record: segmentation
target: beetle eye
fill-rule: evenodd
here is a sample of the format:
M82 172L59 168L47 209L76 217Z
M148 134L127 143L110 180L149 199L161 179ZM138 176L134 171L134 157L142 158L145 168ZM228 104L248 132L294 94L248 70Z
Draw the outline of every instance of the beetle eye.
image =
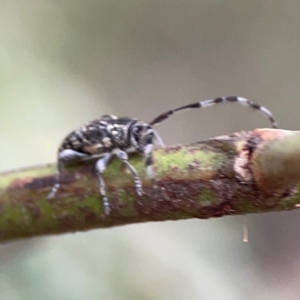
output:
M140 125L136 127L136 133L138 133L138 134L142 132L143 128L144 127Z

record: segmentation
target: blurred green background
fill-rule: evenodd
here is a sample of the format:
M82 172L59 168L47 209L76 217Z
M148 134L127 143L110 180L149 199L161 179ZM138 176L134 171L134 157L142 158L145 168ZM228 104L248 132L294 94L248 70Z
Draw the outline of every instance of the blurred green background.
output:
M85 122L107 113L134 117L148 121L161 112L180 105L219 96L240 95L264 105L272 110L282 128L299 130L300 60L300 2L272 0L261 1L219 0L152 1L140 0L116 1L42 0L38 1L2 0L0 8L0 154L1 158L0 171L8 169L54 161L58 145L68 132ZM299 300L300 246L299 212L282 212L248 216L250 243L242 243L242 218L227 217L209 220L194 220L131 225L124 227L27 240L0 245L0 300L55 299L131 299L231 299L280 299ZM267 119L249 109L232 105L224 105L212 109L188 111L173 118L157 128L167 144L187 143L238 130L269 126Z

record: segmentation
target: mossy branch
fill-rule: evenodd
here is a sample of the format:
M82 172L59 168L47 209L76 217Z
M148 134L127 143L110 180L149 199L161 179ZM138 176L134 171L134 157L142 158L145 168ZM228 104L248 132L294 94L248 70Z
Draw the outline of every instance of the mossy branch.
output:
M104 214L102 199L98 190L98 185L93 170L93 161L74 166L66 171L64 182L55 199L48 201L47 196L56 179L56 169L54 164L7 172L0 174L0 240L5 241L13 239L47 234L62 233L136 223L140 222L219 217L221 216L287 210L298 208L300 201L299 189L300 185L300 132L270 129L257 129L253 131L237 133L227 136L223 136L188 146L174 146L154 151L155 186L146 176L144 162L140 155L132 155L130 162L135 166L142 178L144 194L140 197L136 195L133 179L120 162L115 159L104 173L111 212L108 216Z

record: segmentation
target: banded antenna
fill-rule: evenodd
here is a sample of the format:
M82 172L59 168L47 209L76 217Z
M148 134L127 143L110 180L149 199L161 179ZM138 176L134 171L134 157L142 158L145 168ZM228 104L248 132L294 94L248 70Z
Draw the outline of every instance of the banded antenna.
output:
M180 111L187 110L185 109L201 108L205 108L211 106L212 106L226 102L232 102L239 103L243 105L247 106L259 111L268 118L271 123L273 128L277 128L279 126L278 125L274 118L272 113L267 108L242 97L233 96L229 96L227 97L220 97L213 99L201 101L190 104L173 109L159 115L150 122L150 126L153 126L160 123L164 121L172 115Z

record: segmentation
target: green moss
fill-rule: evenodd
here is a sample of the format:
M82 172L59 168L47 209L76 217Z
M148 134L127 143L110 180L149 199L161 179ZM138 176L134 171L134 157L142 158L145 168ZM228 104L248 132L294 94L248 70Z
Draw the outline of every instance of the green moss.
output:
M194 150L193 152L183 149L178 151L170 152L162 156L160 151L155 152L155 159L157 159L157 164L158 168L155 174L162 175L168 172L175 167L180 169L184 171L191 164L197 160L201 166L201 169L205 168L206 165L210 167L216 165L216 169L219 164L224 160L224 155L218 153L214 153L210 151L199 151Z
M210 167L213 165L217 165L218 168L218 164L223 162L224 158L224 154L216 153L214 153L210 151L198 151L193 154L193 159L196 159L200 161L203 168L203 164L205 168L205 165Z
M51 201L50 201L47 199L43 200L41 200L37 202L38 207L40 210L42 215L46 218L53 217L55 210L53 206L51 205Z
M0 223L0 227L2 230L6 228L10 230L11 231L19 232L20 231L25 231L23 230L27 227L26 225L31 223L31 218L29 213L25 210L21 204L16 204L4 203L2 208L3 212L1 214Z
M156 172L159 175L163 174L169 171L169 169L176 166L177 167L181 169L183 169L186 165L185 166L186 152L185 154L183 150L175 152L171 152L166 155L162 157L159 155L159 151L155 156L155 160L158 160L158 168Z
M121 211L121 214L124 216L132 216L137 215L137 213L134 207L134 202L136 198L135 195L131 195L123 190L120 190L118 195L119 195Z
M104 213L104 209L102 197L100 195L96 195L98 196L87 197L84 202L84 206L87 208L95 214L100 215ZM82 204L78 203L77 207L83 206L82 205Z
M246 213L255 213L262 212L262 211L259 207L253 206L247 199L241 198L243 199L239 199L237 203L234 205L234 209L235 209L237 213L241 213L245 214Z
M279 211L282 210L290 210L295 208L295 204L296 205L300 203L300 185L298 185L296 194L291 197L285 198L287 199L282 199L278 204L278 209L275 209Z
M203 188L198 198L198 202L202 205L204 206L208 206L212 205L216 198L214 192L207 188Z
M119 160L115 158L114 158L109 165L103 174L103 176L108 180L112 179L111 180L115 181L116 179L120 178L120 174L122 177L128 173L128 175L132 177L127 168L126 170L126 165ZM142 155L134 155L130 156L130 163L133 165L140 175L142 178L145 174L145 161Z

